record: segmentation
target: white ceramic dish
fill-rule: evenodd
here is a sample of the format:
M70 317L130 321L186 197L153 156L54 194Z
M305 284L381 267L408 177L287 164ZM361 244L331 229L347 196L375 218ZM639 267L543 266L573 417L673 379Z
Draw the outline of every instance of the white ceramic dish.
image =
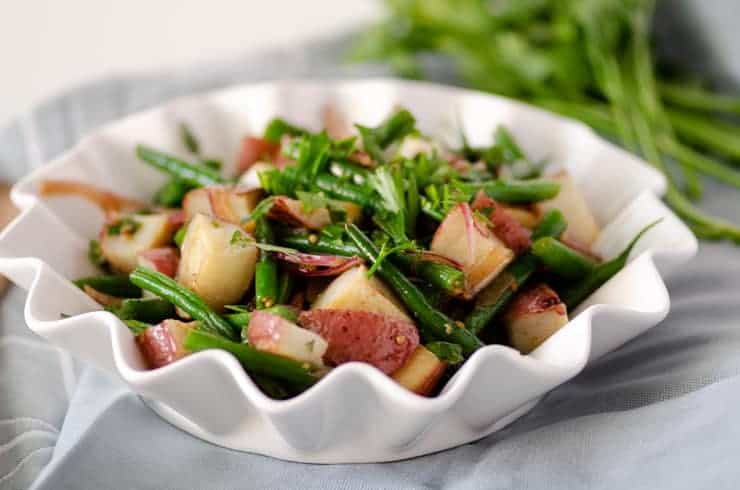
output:
M501 428L529 410L547 392L579 373L593 359L614 349L661 321L669 310L669 298L661 276L694 255L698 246L693 235L658 199L666 187L663 177L634 157L604 141L582 125L510 100L449 87L392 80L267 82L179 100L114 123L85 138L76 147L15 185L12 196L22 213L0 238L0 271L29 291L24 314L30 328L51 342L118 375L145 398L163 418L194 435L223 446L297 461L325 463L390 461L430 453L478 439ZM207 155L234 157L241 135L259 132L274 115L317 129L322 108L328 103L334 104L349 121L375 125L399 103L412 111L423 130L438 134L458 119L473 144L487 144L497 123L506 124L530 156L563 164L576 178L603 229L595 251L612 258L642 226L661 217L665 219L639 242L627 267L601 288L572 315L572 321L527 357L506 346L488 346L476 352L436 398L423 398L410 393L368 365L356 363L340 366L307 392L286 402L265 398L230 354L218 351L202 352L155 371L146 370L128 328L67 281L94 272L86 257L87 240L96 235L103 218L94 206L72 197L40 201L35 192L37 181L46 178L81 179L132 197L147 199L165 177L134 158L134 144L143 142L174 152L182 152L175 124L185 119L195 130Z

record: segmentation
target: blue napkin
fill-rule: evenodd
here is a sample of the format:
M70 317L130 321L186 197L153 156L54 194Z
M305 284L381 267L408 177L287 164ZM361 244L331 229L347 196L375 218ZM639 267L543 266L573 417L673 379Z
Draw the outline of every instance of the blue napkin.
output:
M146 407L140 399L115 378L79 362L40 339L25 327L22 312L25 292L13 287L0 302L0 489L207 489L262 488L343 489L396 488L557 488L654 489L737 488L740 471L737 461L740 444L740 376L740 250L727 244L702 244L698 258L668 280L673 310L662 324L589 367L585 372L548 395L532 412L500 432L472 444L408 461L382 464L325 466L290 463L212 446L170 426ZM80 137L101 124L180 95L243 82L292 77L340 77L385 74L383 69L371 66L347 67L338 63L346 38L231 60L233 62L140 77L124 77L92 83L52 99L0 131L0 177L14 180L73 145ZM725 15L698 9L699 1L671 2L671 15L689 14L697 28L721 40L734 36L738 13L731 0L713 2ZM737 194L707 182L707 209L740 220ZM740 79L740 56L719 43L714 73ZM452 81L442 65L434 68L437 80ZM718 33L713 26L727 27Z

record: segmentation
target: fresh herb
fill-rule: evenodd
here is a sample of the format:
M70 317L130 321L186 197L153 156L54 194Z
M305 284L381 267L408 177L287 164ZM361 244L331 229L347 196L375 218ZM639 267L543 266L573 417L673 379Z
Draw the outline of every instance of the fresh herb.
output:
M442 361L451 365L457 365L464 361L464 357L460 345L443 341L439 341L435 342L431 342L425 345L425 348L431 352Z
M730 185L740 186L739 174L724 162L713 158L714 154L737 162L740 158L740 125L734 120L717 117L712 113L737 114L740 99L718 95L675 78L679 70L658 70L651 45L655 0L475 0L463 2L451 0L386 0L389 15L357 41L351 54L354 60L386 60L400 75L418 78L427 77L424 60L434 53L452 61L461 80L473 88L517 98L580 120L612 138L617 138L627 149L637 152L668 177L669 187L664 199L699 235L708 239L730 239L740 243L740 226L701 212L692 201L701 195L701 173ZM500 130L490 148L475 149L463 142L462 155L470 161L483 160L493 169L504 165L512 178L529 178L538 176L541 164L526 161ZM421 203L426 215L441 212L432 202ZM377 136L360 133L371 148L378 148ZM678 165L666 166L670 158Z
M122 218L111 224L107 228L107 235L111 236L124 235L132 235L136 233L139 229L141 227L141 223L137 221L133 218L129 216Z
M266 215L270 210L274 204L275 199L274 196L271 196L259 202L259 203L252 211L249 216L241 220L241 224L245 224L249 222L254 221Z
M280 118L273 118L264 131L263 138L273 143L280 143L281 138L285 135L296 137L308 134L307 130L291 124Z
M175 233L173 237L173 240L175 244L178 248L181 248L185 238L187 231L187 225L184 225L178 229Z
M187 150L191 153L196 155L200 153L200 147L199 143L191 129L186 123L183 122L179 124L180 135L183 143Z
M415 119L411 113L406 110L400 110L384 121L379 126L373 127L369 127L357 124L356 126L360 134L363 144L363 148L376 162L381 163L385 161L383 150L395 142L400 140L407 135L415 131Z
M91 263L96 266L100 267L104 267L107 263L107 261L103 255L102 252L99 241L94 239L90 240L88 248L88 257Z

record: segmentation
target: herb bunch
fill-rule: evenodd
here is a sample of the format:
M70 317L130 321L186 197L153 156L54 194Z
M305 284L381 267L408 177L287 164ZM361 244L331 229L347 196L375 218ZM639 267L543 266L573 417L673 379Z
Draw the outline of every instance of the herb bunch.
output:
M352 60L378 60L389 63L399 75L412 78L425 78L424 61L426 54L440 55L451 60L462 80L471 87L520 99L579 120L641 155L652 165L665 174L669 182L665 200L700 237L713 240L728 239L740 244L740 226L704 212L694 204L702 196L702 176L707 176L740 189L740 126L719 115L740 115L740 99L715 94L690 81L678 79L657 69L652 50L650 29L656 0L385 0L389 15L358 38L351 52Z

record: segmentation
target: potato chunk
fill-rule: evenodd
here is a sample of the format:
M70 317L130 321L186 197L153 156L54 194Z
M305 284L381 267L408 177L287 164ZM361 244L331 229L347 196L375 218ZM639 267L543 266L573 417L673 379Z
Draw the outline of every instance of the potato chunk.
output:
M187 323L172 319L167 319L157 325L151 327L146 330L136 338L139 347L150 368L158 368L171 363L186 356L191 352L183 346L184 339L188 332L196 326L197 322L191 322Z
M570 175L566 172L562 172L550 178L560 183L561 188L557 196L550 200L539 203L536 208L542 214L552 209L559 209L566 218L568 225L563 237L587 248L591 246L598 236L599 228L583 196Z
M420 395L426 396L434 389L445 370L446 364L430 351L419 344L404 365L392 374L392 378L401 385L413 392Z
M508 248L494 235L488 230L487 225L481 218L473 215L468 204L462 203L453 208L440 225L435 233L430 248L433 252L441 254L462 264L466 280L466 297L472 297L494 279L513 259L515 255L513 251Z
M213 309L222 310L224 305L238 302L250 286L254 273L258 252L249 235L237 226L202 214L196 214L189 226L182 245L182 255L178 269L177 280L183 285L202 297Z
M137 256L138 252L149 249L164 246L171 240L174 229L167 213L157 213L155 214L133 214L124 216L106 226L101 233L100 241L102 254L117 271L124 273L129 273L135 269L138 261Z
M249 323L248 334L249 343L259 350L289 358L301 362L307 362L316 366L323 366L323 357L328 347L327 341L316 333L301 327L279 316L261 311L255 311L252 315Z
M183 201L183 210L186 216L186 220L192 219L196 214L200 213L215 217L233 224L240 224L242 219L247 218L259 202L261 195L261 189L254 189L247 191L238 190L232 187L222 186L210 186L189 191Z
M358 266L343 273L334 280L312 305L312 309L338 309L370 312L389 316L411 322L411 320L399 302L380 280L374 277L368 278L366 266Z
M504 324L508 332L511 345L523 354L527 354L535 349L548 338L568 322L566 306L561 302L556 292L545 284L538 284L518 294L507 309L504 315Z

